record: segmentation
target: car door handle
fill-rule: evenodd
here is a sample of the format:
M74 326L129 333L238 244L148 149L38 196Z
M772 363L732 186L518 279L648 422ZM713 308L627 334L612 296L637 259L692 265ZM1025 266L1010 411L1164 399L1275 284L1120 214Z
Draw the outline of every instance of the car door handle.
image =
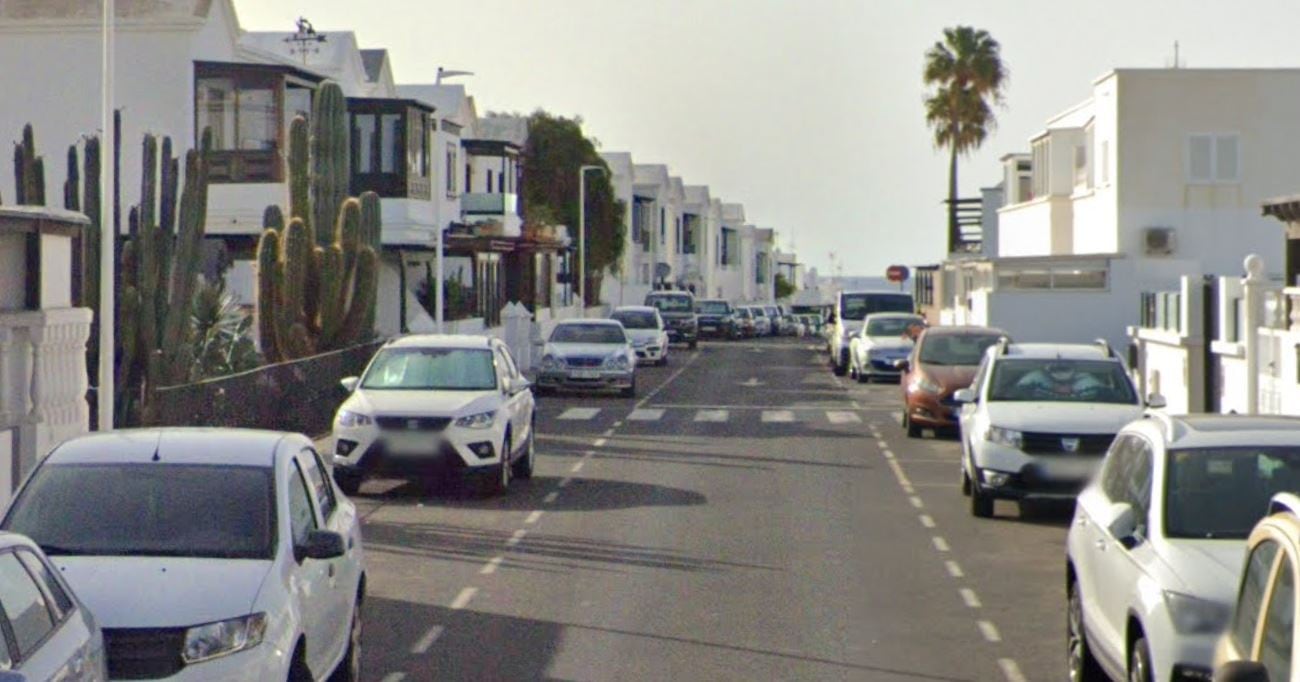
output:
M329 562L328 567L328 576L331 578L335 577L336 570L334 562Z
M1099 539L1094 542L1096 548L1100 551L1106 551L1107 545L1106 541L1103 539Z
M1076 520L1076 525L1080 527L1085 527L1088 525L1088 521L1086 517L1081 517Z

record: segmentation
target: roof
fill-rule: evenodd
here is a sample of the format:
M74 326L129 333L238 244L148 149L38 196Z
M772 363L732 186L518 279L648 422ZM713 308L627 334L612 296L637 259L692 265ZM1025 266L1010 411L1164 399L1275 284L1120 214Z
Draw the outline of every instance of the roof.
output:
M1006 356L1012 357L1034 359L1054 359L1097 360L1118 359L1113 355L1108 355L1100 344L1061 344L1039 343L1013 343L1008 346Z
M528 138L528 119L524 117L494 114L490 114L485 117L480 117L476 123L477 138L507 142L522 148L526 145Z
M381 77L384 63L388 58L388 51L385 49L362 49L360 52L365 72L368 80L372 82L378 81Z
M400 337L385 345L386 348L489 348L491 337L479 335L450 335L428 334L413 334Z
M1158 420L1171 448L1239 447L1264 446L1300 446L1300 418L1277 416L1195 414L1179 416L1160 415Z
M435 107L438 117L445 120L449 120L462 126L467 126L474 121L460 120L460 115L467 99L465 88L460 84L410 84L412 85L397 85L398 92L401 96L423 101Z
M0 18L25 19L98 19L102 17L103 0L7 0L0 3ZM114 7L116 18L166 18L207 17L214 0L117 0Z
M613 325L622 326L619 321L608 318L576 318L559 321L556 326L591 324L605 326Z
M56 448L46 459L51 464L187 464L219 464L235 466L272 466L275 450L283 440L295 435L281 432L245 429L168 427L160 428L99 432L69 440Z

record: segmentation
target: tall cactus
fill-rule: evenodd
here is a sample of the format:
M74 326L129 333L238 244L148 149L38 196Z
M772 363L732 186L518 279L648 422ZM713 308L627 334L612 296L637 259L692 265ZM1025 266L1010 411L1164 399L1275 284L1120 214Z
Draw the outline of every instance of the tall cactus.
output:
M78 165L78 155L76 145L71 145L68 150L67 157L67 177L64 184L64 208L71 211L80 211L80 173Z
M368 192L359 199L349 197L349 135L345 100L336 83L326 83L317 94L310 138L307 121L299 116L291 125L288 157L290 194L289 220L278 207L267 207L258 255L258 324L263 353L271 360L280 361L344 347L373 336L382 227L379 196Z
M35 150L34 132L31 124L27 124L24 128L21 142L15 145L14 153L16 200L19 205L45 206L45 184L44 161L42 157L36 155Z

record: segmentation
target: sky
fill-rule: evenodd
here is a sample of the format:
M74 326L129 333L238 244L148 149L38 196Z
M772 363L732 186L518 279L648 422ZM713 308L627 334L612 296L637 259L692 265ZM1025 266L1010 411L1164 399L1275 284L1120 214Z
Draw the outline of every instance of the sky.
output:
M963 197L1000 180L999 156L1028 149L1028 140L1053 115L1089 97L1091 81L1114 67L1168 67L1177 40L1185 67L1300 67L1293 26L1300 20L1300 4L1293 1L1166 0L1066 2L1055 0L477 0L469 3L398 0L234 0L243 27L250 30L293 30L293 20L304 13L320 31L354 30L362 47L388 47L398 83L432 82L439 66L475 72L462 79L481 111L529 112L538 108L584 119L586 131L607 151L630 151L636 163L665 163L688 184L709 184L713 196L744 204L749 222L778 230L779 246L796 249L802 262L827 274L877 276L891 263L920 264L941 261L945 247L947 156L934 148L923 119L921 71L924 51L950 26L964 24L987 30L999 41L1011 76L997 129L982 149L962 161L959 176Z

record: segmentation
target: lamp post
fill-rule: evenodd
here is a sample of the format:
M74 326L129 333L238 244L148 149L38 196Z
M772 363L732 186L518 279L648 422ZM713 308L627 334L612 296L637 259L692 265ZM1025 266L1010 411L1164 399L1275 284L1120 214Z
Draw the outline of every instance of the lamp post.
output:
M585 183L586 173L591 170L604 171L604 167L597 165L582 165L579 170L579 267L578 271L579 285L579 296L583 318L586 312L585 283L586 276L585 271L586 262L585 253L586 249L585 242Z
M100 178L101 207L100 212L101 245L100 252L100 288L97 422L99 431L112 430L114 425L115 304L115 274L116 230L112 200L115 181L113 158L117 143L114 124L114 95L113 91L115 0L103 0L102 89L102 137L104 144L101 151Z

